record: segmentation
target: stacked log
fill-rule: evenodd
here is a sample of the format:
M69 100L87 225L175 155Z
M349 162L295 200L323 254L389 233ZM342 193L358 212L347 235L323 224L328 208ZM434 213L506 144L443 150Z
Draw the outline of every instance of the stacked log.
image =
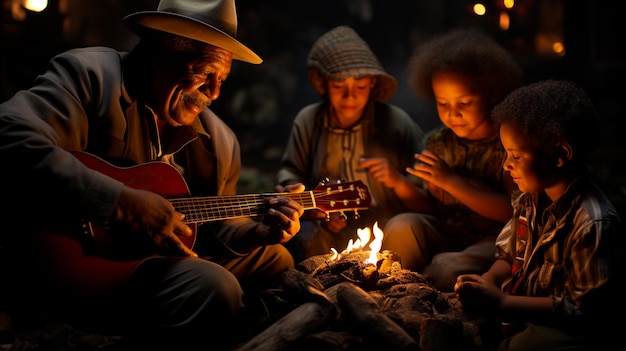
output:
M484 350L490 348L485 332L496 330L489 322L474 319L460 311L453 298L436 290L421 274L400 268L390 256L383 255L374 268L364 262L369 253L357 253L332 262L323 256L316 256L302 262L293 270L286 272L283 277L282 296L298 306L240 347L236 351L263 350L303 350L330 351L370 349L439 351L470 350Z

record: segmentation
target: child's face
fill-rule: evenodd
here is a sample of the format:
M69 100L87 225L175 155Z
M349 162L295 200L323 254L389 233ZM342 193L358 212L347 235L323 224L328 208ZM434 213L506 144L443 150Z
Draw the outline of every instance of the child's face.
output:
M487 138L493 135L496 131L489 117L488 97L482 95L479 89L472 80L465 76L457 73L443 72L434 75L432 79L432 86L436 102L439 117L443 124L449 128L459 137L471 140L479 140Z
M543 154L536 151L528 141L526 137L510 125L505 123L500 128L500 137L507 155L506 159L503 166L505 171L508 171L513 180L518 186L520 191L525 192L540 192L545 190L549 185L550 176L555 170L555 166L551 164Z
M348 78L342 81L328 81L328 96L334 113L333 120L336 126L343 128L349 128L359 121L362 116L365 107L369 98L371 90L375 83L375 77L368 76L363 78L357 79L353 77Z

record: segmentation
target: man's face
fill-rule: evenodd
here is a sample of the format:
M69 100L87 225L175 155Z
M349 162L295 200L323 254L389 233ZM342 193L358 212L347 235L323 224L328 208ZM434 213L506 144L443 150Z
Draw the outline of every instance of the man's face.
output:
M196 58L174 63L172 67L168 67L161 72L155 72L152 88L154 100L149 103L161 121L173 126L191 125L203 109L219 97L222 82L228 77L232 64L232 52L210 45L206 45L205 49L198 53ZM184 58L190 55L179 55Z

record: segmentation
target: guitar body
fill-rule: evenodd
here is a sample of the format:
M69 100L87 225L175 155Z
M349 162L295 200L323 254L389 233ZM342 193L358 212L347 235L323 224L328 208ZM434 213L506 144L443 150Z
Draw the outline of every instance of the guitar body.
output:
M88 167L111 177L132 188L151 191L167 198L176 210L185 215L185 222L192 228L193 236L180 238L183 243L192 249L195 242L197 225L205 222L250 216L261 216L266 214L269 208L265 200L278 195L290 198L303 206L305 210L318 209L327 212L367 209L371 201L368 188L359 181L339 184L323 185L311 191L299 193L276 193L198 197L190 197L190 192L184 179L177 170L170 165L162 162L152 162L125 168L115 166L93 155L76 151L75 156ZM39 267L45 275L41 278L71 293L104 293L122 285L140 262L158 256L148 238L131 233L124 228L107 225L97 225L87 221L83 221L72 228L52 229L48 232L33 233L32 251L25 260L34 255L39 258Z
M51 284L61 284L62 288L74 292L90 292L97 293L118 287L126 280L139 263L157 255L151 248L150 243L134 241L133 235L123 229L93 224L86 221L66 230L35 233L32 247L36 256L40 258L39 268L49 280ZM125 168L117 167L91 154L78 152L73 154L87 166L111 177L133 188L152 191L160 194L167 198L189 196L189 191L186 183L178 171L168 164L160 162L152 162ZM188 247L193 247L197 227L196 223L188 223L194 234L190 237L180 237Z
M179 198L188 198L191 194L185 181L178 171L169 164L162 162L152 162L130 167L117 167L97 157L87 153L78 152L73 154L84 164L119 181L132 188L151 191L159 194L168 199ZM133 243L128 236L122 238L122 234L118 233L119 229L108 227L99 227L91 225L93 236L92 255L96 255L114 260L132 260L148 256L153 253L149 251L148 243L142 242ZM184 244L192 249L195 238L196 223L187 223L193 231L193 235L189 237L180 237Z

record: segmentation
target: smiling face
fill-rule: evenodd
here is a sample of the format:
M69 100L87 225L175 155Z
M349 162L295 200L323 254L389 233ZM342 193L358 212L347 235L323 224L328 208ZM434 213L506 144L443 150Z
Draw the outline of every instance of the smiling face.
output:
M363 115L363 111L368 101L371 90L376 81L375 77L368 76L358 79L351 77L341 81L328 81L327 84L328 97L332 108L332 121L334 126L342 128L349 128L358 122Z
M210 45L203 45L201 51L194 54L191 60L188 53L169 63L167 67L162 67L162 71L154 73L150 87L152 91L151 98L147 101L149 106L154 110L158 117L160 126L167 125L176 126L191 125L203 109L219 97L222 83L229 75L232 64L232 52Z
M459 137L471 140L479 140L487 138L493 135L496 131L494 126L489 117L489 102L487 97L482 94L480 90L470 78L460 74L451 72L436 73L432 78L432 87L436 102L438 114L442 123L449 128Z

